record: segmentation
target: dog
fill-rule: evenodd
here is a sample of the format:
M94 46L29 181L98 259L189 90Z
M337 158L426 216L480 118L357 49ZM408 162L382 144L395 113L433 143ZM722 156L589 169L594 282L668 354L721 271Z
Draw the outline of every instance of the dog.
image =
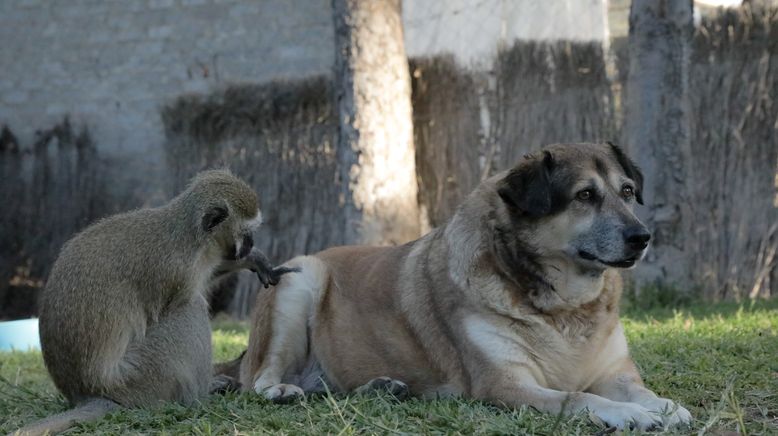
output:
M452 218L443 226L408 244L392 247L344 246L290 260L286 265L302 272L285 276L276 287L257 296L247 353L235 362L243 386L280 403L327 387L340 392L386 389L398 395L408 394L424 397L462 396L510 407L526 405L550 414L572 414L586 409L610 426L646 429L687 425L693 419L686 409L646 388L630 356L618 311L622 285L619 269L632 268L645 254L651 235L633 212L635 203L642 204L642 173L616 144L554 144L535 154L526 156L513 168L483 181L462 203Z

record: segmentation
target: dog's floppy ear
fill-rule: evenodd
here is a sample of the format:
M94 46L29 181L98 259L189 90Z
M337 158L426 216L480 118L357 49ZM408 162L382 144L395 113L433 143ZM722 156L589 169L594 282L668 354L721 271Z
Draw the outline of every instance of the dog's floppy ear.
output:
M512 169L505 178L498 183L497 191L499 195L509 208L516 210L522 214L531 218L537 218L554 213L563 206L564 200L554 187L552 183L551 177L556 165L551 152L545 151L541 159L533 158L532 162Z
M614 154L618 162L622 167L626 175L635 182L636 186L635 193L636 199L639 204L643 205L643 199L642 195L643 189L643 176L641 171L637 166L623 151L619 146L611 142L607 142Z

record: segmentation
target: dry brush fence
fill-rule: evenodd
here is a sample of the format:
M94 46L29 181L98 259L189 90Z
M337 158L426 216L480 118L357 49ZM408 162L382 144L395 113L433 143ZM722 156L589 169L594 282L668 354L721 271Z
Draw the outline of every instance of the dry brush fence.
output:
M227 167L248 182L258 193L264 220L257 246L280 262L294 255L316 251L341 242L346 224L339 219L339 192L335 151L337 129L330 97L330 83L321 77L308 80L272 83L261 85L234 85L206 96L183 96L162 110L166 136L165 153L171 176L168 186L170 196L178 192L195 173L206 168Z
M412 81L412 96L417 174L419 185L419 200L423 210L432 226L438 226L451 216L459 203L479 182L484 165L484 135L481 118L481 111L484 104L482 88L486 79L470 72L457 65L451 56L412 60L410 66Z
M496 67L497 77L497 95L495 113L496 125L493 142L499 144L498 165L501 169L514 164L524 154L549 143L580 142L600 142L614 139L617 134L613 113L613 100L610 83L605 72L605 61L602 47L599 43L547 42L520 41L498 55Z
M722 298L764 297L778 294L778 271L776 253L778 249L778 200L776 196L778 160L778 10L747 6L742 9L722 12L716 19L704 19L694 36L690 83L691 109L691 140L693 151L695 234L689 236L696 242L695 275L706 296L717 299Z
M110 213L137 206L137 200L122 193L118 195L108 188L111 177L107 163L98 155L96 146L85 128L77 129L66 119L51 128L40 132L34 144L28 147L20 145L13 133L5 126L0 134L0 196L4 202L4 207L0 209L0 301L0 319L35 314L37 294L62 244L76 232L95 220Z
M592 43L518 41L512 46L500 52L492 73L476 72L463 68L446 56L411 61L415 136L417 151L417 169L420 186L420 200L427 211L432 225L440 225L452 214L456 206L482 179L516 163L521 156L549 143L611 140L618 135L614 119L611 86L606 76L602 46Z

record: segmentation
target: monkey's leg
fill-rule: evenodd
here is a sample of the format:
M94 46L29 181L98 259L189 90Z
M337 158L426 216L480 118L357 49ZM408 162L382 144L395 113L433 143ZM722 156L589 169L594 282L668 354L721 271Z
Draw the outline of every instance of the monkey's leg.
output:
M107 392L107 396L126 406L148 406L163 401L175 401L185 404L190 404L207 394L212 377L211 368L211 333L207 310L207 304L203 298L198 296L191 301L173 308L161 316L157 323L147 327L145 337L130 345L120 365L120 383L115 384L111 392Z

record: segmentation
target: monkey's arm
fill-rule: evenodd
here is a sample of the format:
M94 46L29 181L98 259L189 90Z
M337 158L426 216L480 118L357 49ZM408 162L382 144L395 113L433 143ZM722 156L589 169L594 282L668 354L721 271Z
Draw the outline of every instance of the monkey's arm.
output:
M267 288L271 285L275 286L279 283L281 276L287 273L294 272L300 272L299 268L279 267L275 267L264 254L264 253L254 246L247 255L239 259L233 260L225 260L216 270L214 277L219 277L225 274L242 269L248 269L256 273L263 286Z
M292 272L300 272L299 268L279 267L274 267L264 253L255 247L254 247L244 259L247 263L246 269L247 268L256 273L259 279L266 289L271 285L275 286L278 284L282 275Z

